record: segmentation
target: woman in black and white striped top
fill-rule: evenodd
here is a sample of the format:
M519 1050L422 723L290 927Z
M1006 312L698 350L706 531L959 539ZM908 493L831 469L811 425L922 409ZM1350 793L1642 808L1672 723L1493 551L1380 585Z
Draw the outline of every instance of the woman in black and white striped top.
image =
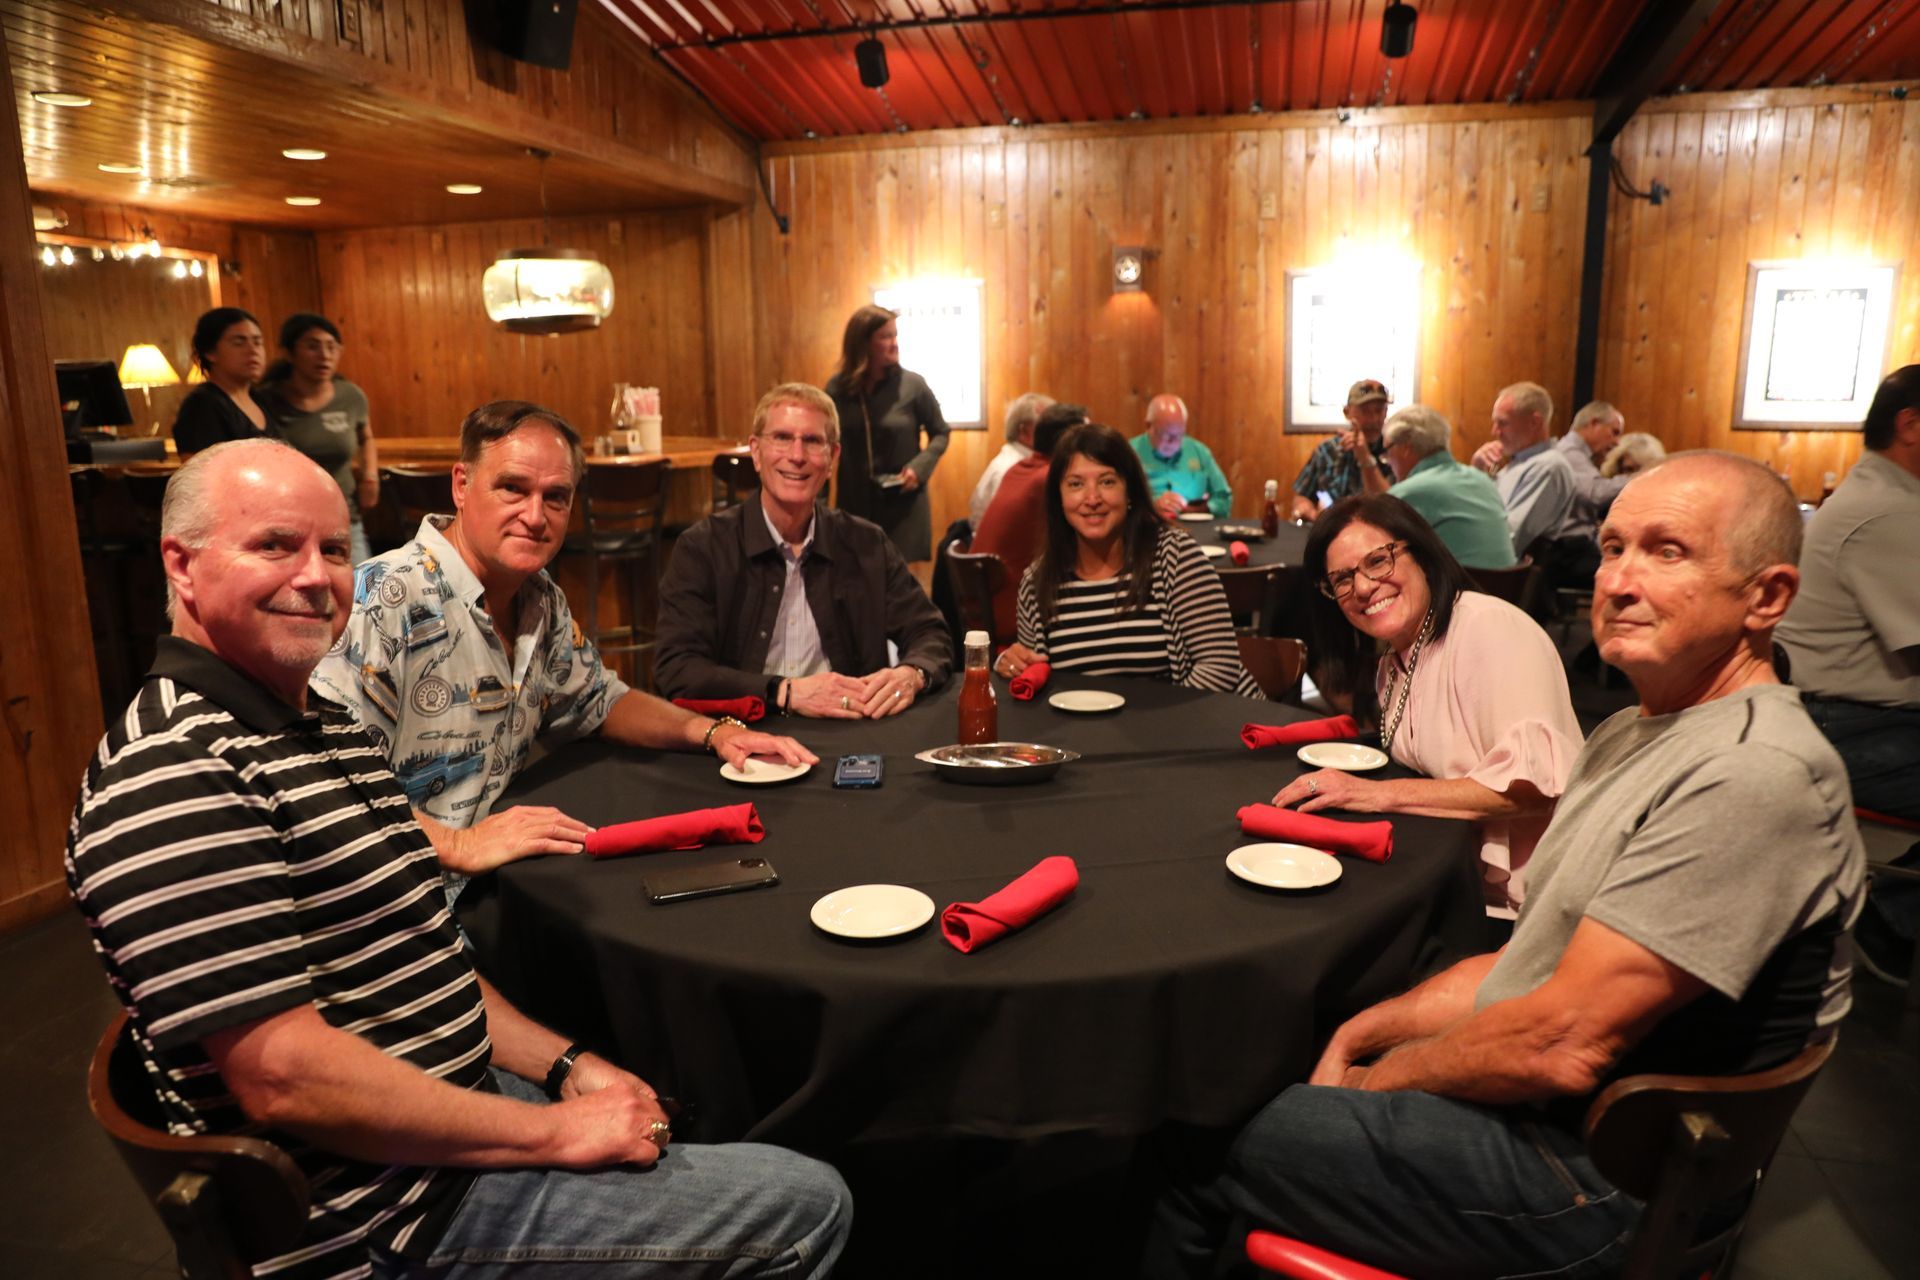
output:
M1241 663L1226 598L1218 576L1192 539L1157 516L1138 457L1117 430L1098 424L1082 424L1063 434L1053 450L1048 480L1046 538L1041 554L1022 578L1018 598L1018 642L1000 656L999 670L1010 677L1036 661L1091 675L1125 675L1169 680L1187 687L1262 696Z

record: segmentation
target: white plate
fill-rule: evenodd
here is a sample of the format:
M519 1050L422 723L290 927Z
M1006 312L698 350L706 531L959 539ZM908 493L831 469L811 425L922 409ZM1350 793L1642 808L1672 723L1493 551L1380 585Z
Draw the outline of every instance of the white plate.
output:
M1229 555L1228 549L1215 545L1202 545L1201 549L1204 555L1210 558L1223 558Z
M1109 712L1121 708L1125 703L1124 697L1116 693L1092 690L1060 691L1049 697L1048 702L1051 707L1063 711L1086 714Z
M807 764L789 765L783 762L754 757L748 757L744 769L737 768L730 762L723 764L720 770L721 777L731 782L747 785L769 785L786 782L802 777L810 771L811 766Z
M1390 758L1383 752L1375 748L1352 742L1335 741L1310 744L1302 747L1296 753L1299 760L1314 767L1359 772L1382 768L1390 762Z
M1201 523L1210 522L1216 518L1209 512L1196 512L1189 511L1179 513L1178 519L1185 522Z
M873 939L899 936L916 930L932 918L935 910L933 900L921 891L905 886L886 884L869 884L844 888L827 894L813 904L810 913L811 922L823 931L846 938Z
M1326 852L1299 845L1280 843L1259 843L1236 848L1227 856L1226 865L1231 873L1248 882L1271 888L1298 890L1318 888L1332 883L1340 877L1342 869L1337 859Z

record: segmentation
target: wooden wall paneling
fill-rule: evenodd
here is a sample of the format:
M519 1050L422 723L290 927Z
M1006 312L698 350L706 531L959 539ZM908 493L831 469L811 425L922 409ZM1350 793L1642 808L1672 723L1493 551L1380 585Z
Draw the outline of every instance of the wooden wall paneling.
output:
M0 204L0 495L0 546L0 597L14 603L0 613L0 803L9 819L0 830L0 930L57 911L66 900L62 862L64 837L78 782L102 725L87 609L54 382L44 324L28 191L5 38L0 34Z

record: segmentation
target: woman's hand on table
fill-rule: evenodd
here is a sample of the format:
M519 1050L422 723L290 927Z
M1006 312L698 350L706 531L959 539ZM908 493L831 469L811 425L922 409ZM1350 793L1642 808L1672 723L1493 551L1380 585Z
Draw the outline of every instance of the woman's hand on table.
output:
M995 670L1001 675L1010 679L1020 674L1029 666L1042 660L1041 656L1035 651L1023 644L1015 643L1002 652L995 663Z
M1295 807L1302 813L1330 808L1359 813L1386 811L1382 783L1357 777L1337 769L1321 769L1296 779L1274 795L1271 803L1283 807Z
M868 718L883 718L897 714L912 705L923 686L923 678L918 668L903 664L872 673L861 682L866 691L865 696L856 700L856 707Z
M714 752L737 769L743 768L747 759L754 756L778 759L789 765L818 764L818 757L793 738L724 724L713 736Z
M832 672L794 679L789 682L788 709L792 714L820 718L863 718L865 713L860 709L867 696L863 680Z
M899 488L902 493L912 493L921 488L921 480L917 473L910 468L903 468L899 473L900 484Z
M469 828L449 832L452 850L441 850L441 862L450 869L468 875L477 875L519 859L533 856L578 854L584 849L584 841L594 828L550 806L517 806L497 812Z

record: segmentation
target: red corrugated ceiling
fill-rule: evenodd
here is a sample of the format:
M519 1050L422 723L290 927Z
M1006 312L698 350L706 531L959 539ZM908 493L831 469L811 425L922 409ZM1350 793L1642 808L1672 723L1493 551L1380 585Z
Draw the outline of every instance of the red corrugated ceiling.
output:
M764 140L1019 123L1175 118L1311 108L1533 101L1587 97L1647 5L1678 0L1415 0L1419 28L1411 57L1390 62L1379 53L1381 17L1390 0L1301 0L1169 9L1087 0L602 0L630 29L743 129ZM1897 78L1920 74L1920 0L1724 0L1669 82L1669 88L1713 89ZM857 34L807 34L852 26L878 28L892 77L882 92L860 85L853 55ZM988 14L1035 15L1020 21L904 27L901 22ZM709 40L764 32L791 38L709 46Z

